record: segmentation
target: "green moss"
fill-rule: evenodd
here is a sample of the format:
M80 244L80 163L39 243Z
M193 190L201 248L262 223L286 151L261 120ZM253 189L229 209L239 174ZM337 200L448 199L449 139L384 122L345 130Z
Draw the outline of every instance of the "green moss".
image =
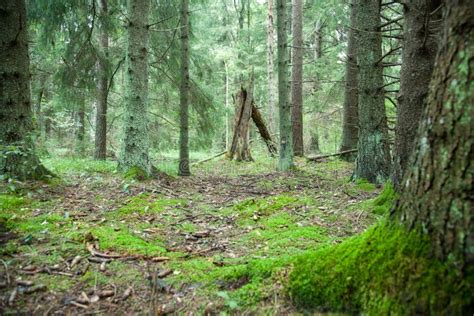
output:
M143 214L159 213L163 211L166 207L178 205L184 201L177 199L169 199L165 197L153 195L145 193L133 197L128 201L126 205L120 208L114 212L109 213L110 217L114 217L115 218L117 214L122 217L132 214L145 215Z
M318 251L301 256L295 263L288 282L287 289L294 302L300 307L343 311L364 311L370 314L395 314L399 315L422 314L445 314L449 312L460 313L460 307L472 303L472 279L473 271L468 272L469 279L456 274L457 269L451 269L450 264L437 261L431 257L429 243L423 235L415 231L408 233L404 228L397 225L381 223L359 236L351 238L336 246L328 246Z
M4 194L0 194L0 212L7 211L14 211L12 212L18 211L23 205L27 204L27 200L23 197L18 196L14 195Z
M135 166L130 168L128 168L123 174L124 179L133 180L143 181L148 179L149 177L148 173L140 167Z
M373 200L372 205L373 203L373 208L372 212L379 215L388 214L389 211L393 204L393 203L397 197L397 195L393 188L393 187L389 181L388 183L386 183L382 192Z
M355 183L357 188L362 191L369 192L373 192L376 188L375 184L369 182L365 179L356 179Z
M92 287L109 284L109 278L100 272L96 270L89 270L79 279L83 282L87 284Z
M101 249L108 249L131 254L137 254L141 255L154 256L167 252L161 240L153 240L147 241L138 236L133 234L124 226L117 228L103 226L92 229L91 230L92 235L98 239Z
M63 174L98 173L102 174L113 173L115 170L115 162L111 161L104 161L89 159L74 159L62 157L60 158L50 158L42 160L46 168L58 174Z

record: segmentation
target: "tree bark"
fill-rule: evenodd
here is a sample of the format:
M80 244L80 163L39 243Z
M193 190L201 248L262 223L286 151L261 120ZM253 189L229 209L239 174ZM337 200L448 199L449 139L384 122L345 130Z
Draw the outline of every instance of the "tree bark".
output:
M292 105L292 135L294 155L297 156L304 156L303 135L303 116L302 112L303 104L303 52L304 54L303 45L303 0L293 0L292 17L293 42L292 71L291 99Z
M0 119L2 123L0 127L0 178L5 179L14 178L22 180L42 179L49 173L41 164L36 154L33 138L34 134L32 118L28 45L27 38L27 14L24 0L2 0L0 4L0 78Z
M352 0L351 3L350 27L348 31L348 39L347 56L345 74L345 86L343 110L343 117L342 140L340 148L341 152L357 148L358 138L358 126L359 122L358 113L358 83L357 54L356 37L355 30L359 28L356 23L357 14L356 16L356 0ZM356 154L350 152L340 157L351 162L355 159Z
M426 111L421 122L420 133L413 155L413 167L408 169L404 179L398 207L393 210L392 216L401 221L411 228L419 227L430 236L435 256L453 263L460 275L474 264L474 238L473 197L474 153L473 148L474 128L474 7L470 0L460 0L445 3L446 9L441 44L430 85Z
M234 133L229 154L229 158L239 161L252 161L253 159L250 152L248 135L249 131L249 124L252 112L253 94L253 80L250 80L248 91L241 87L236 96L236 113L234 127Z
M266 144L269 152L271 156L273 156L277 153L277 149L269 131L266 125L260 112L254 103L252 101L252 110L251 115L252 119L257 127L258 130L260 135Z
M292 129L291 125L291 110L289 100L288 73L288 52L286 23L287 13L287 7L286 0L277 0L277 32L278 52L277 56L278 62L278 80L279 120L280 144L278 170L282 171L286 171L293 167Z
M352 179L362 178L372 183L384 183L390 175L390 156L388 140L388 132L384 101L383 78L383 69L381 61L382 55L380 25L380 0L357 0L357 25L359 26L357 46L357 55L359 71L358 84L359 97L358 99L359 129L358 152L356 166Z
M189 16L188 0L182 0L181 3L181 74L180 97L180 137L179 141L180 145L180 149L179 154L180 158L178 174L181 176L190 176L189 161L189 149L188 145L189 139L189 120L188 116L189 98L189 30L188 14Z
M128 29L128 41L126 57L125 104L123 123L123 133L120 152L118 169L124 173L133 168L137 168L149 175L151 174L151 165L148 152L149 148L148 127L148 39L149 35L148 26L148 17L150 4L150 0L128 0L128 14L129 18Z
M276 98L275 85L274 64L275 38L274 21L273 4L273 0L268 0L268 7L267 30L267 65L268 87L268 103L269 125L270 131L275 132L277 128L276 125Z
M441 10L438 10L439 14L431 15L440 4L440 0L414 0L404 4L404 38L400 79L400 90L398 101L394 153L394 166L392 176L392 183L398 190L414 145L419 124L425 105L437 50L439 37L433 31L436 26L434 21L441 19Z
M81 157L84 157L85 153L85 96L81 93L79 99L77 115L77 128L76 137L77 135L76 144L76 150L77 154Z
M94 159L99 160L106 160L107 144L107 125L108 91L109 87L108 74L108 55L109 39L107 23L108 15L108 0L100 0L100 7L102 19L101 18L100 33L100 37L101 55L99 59L98 70L99 75L98 86L98 97L96 118L95 127L95 146Z

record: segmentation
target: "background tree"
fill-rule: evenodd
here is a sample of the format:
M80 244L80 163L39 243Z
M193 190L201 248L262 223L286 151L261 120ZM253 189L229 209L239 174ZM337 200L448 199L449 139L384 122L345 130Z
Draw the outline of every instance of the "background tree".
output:
M400 76L400 93L398 99L396 130L394 152L394 165L392 177L392 182L395 187L399 187L415 142L418 127L425 105L439 41L438 34L438 22L441 17L441 10L437 10L441 4L439 0L426 1L422 0L417 0L404 4L404 28L403 59Z
M148 175L151 175L151 164L149 159L148 120L148 38L148 16L150 5L150 0L128 0L128 30L126 63L125 106L123 124L123 136L119 158L119 163L118 168L123 172L127 172L133 168L137 168Z
M279 110L280 146L278 168L281 171L289 170L293 165L292 131L291 116L291 110L289 100L288 73L288 54L287 31L286 25L287 19L287 9L286 0L277 0L277 32L278 54L278 88Z
M274 0L268 0L267 3L268 8L267 21L267 60L268 102L268 117L270 132L276 132L277 129L276 124L276 100L274 68L274 58L275 44L274 13Z
M293 34L292 55L292 74L291 91L292 119L292 138L294 155L299 156L304 156L303 135L303 56L304 50L303 43L303 0L293 0L292 13L292 30Z
M346 58L345 83L344 92L343 115L342 136L342 140L340 148L341 152L357 148L358 138L358 85L357 55L356 36L357 25L356 0L352 0L350 6L351 10L350 17L350 26L348 29L348 40ZM349 153L341 156L343 159L354 160L356 155L352 153Z
M188 0L181 0L181 55L181 75L180 98L180 150L179 175L184 176L190 175L189 164L188 130L189 130L188 110L189 96L189 48L188 37L189 29L188 14L189 16Z
M107 149L107 115L109 84L108 64L109 62L109 34L108 30L109 26L108 19L108 0L100 0L100 13L101 19L99 40L100 38L100 50L101 54L98 63L98 95L95 128L95 145L94 158L100 160L106 159Z
M353 179L365 179L373 183L384 183L390 175L390 154L388 140L388 134L383 84L382 47L382 39L380 29L381 24L380 17L380 0L357 0L356 12L358 29L357 34L357 54L359 75L358 80L358 90L359 96L358 101L359 129L358 154Z
M0 82L0 116L3 122L0 127L0 176L4 179L14 178L22 180L30 179L40 179L49 174L39 161L35 151L31 105L29 59L27 32L27 20L25 0L7 0L0 3L0 10L2 17L0 21L0 70L2 78Z

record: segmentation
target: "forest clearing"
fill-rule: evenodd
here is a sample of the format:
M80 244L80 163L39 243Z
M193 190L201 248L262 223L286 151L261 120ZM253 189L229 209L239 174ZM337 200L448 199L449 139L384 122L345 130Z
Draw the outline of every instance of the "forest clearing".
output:
M447 1L439 0L214 0L1 0L0 13L0 315L350 315L472 315L474 311L474 149L474 4L468 0Z

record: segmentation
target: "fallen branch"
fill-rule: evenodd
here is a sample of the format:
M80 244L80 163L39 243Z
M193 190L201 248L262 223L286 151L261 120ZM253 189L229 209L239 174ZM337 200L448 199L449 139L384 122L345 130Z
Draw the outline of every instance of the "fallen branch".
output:
M193 166L209 161L213 159L221 156L226 154L227 152L228 151L224 151L222 152L221 152L213 156L196 162L191 164L191 166Z
M307 160L311 161L315 161L326 158L336 156L338 156L350 153L357 152L357 149L350 149L352 150L347 150L336 153L331 154L321 155L313 157L307 157Z

